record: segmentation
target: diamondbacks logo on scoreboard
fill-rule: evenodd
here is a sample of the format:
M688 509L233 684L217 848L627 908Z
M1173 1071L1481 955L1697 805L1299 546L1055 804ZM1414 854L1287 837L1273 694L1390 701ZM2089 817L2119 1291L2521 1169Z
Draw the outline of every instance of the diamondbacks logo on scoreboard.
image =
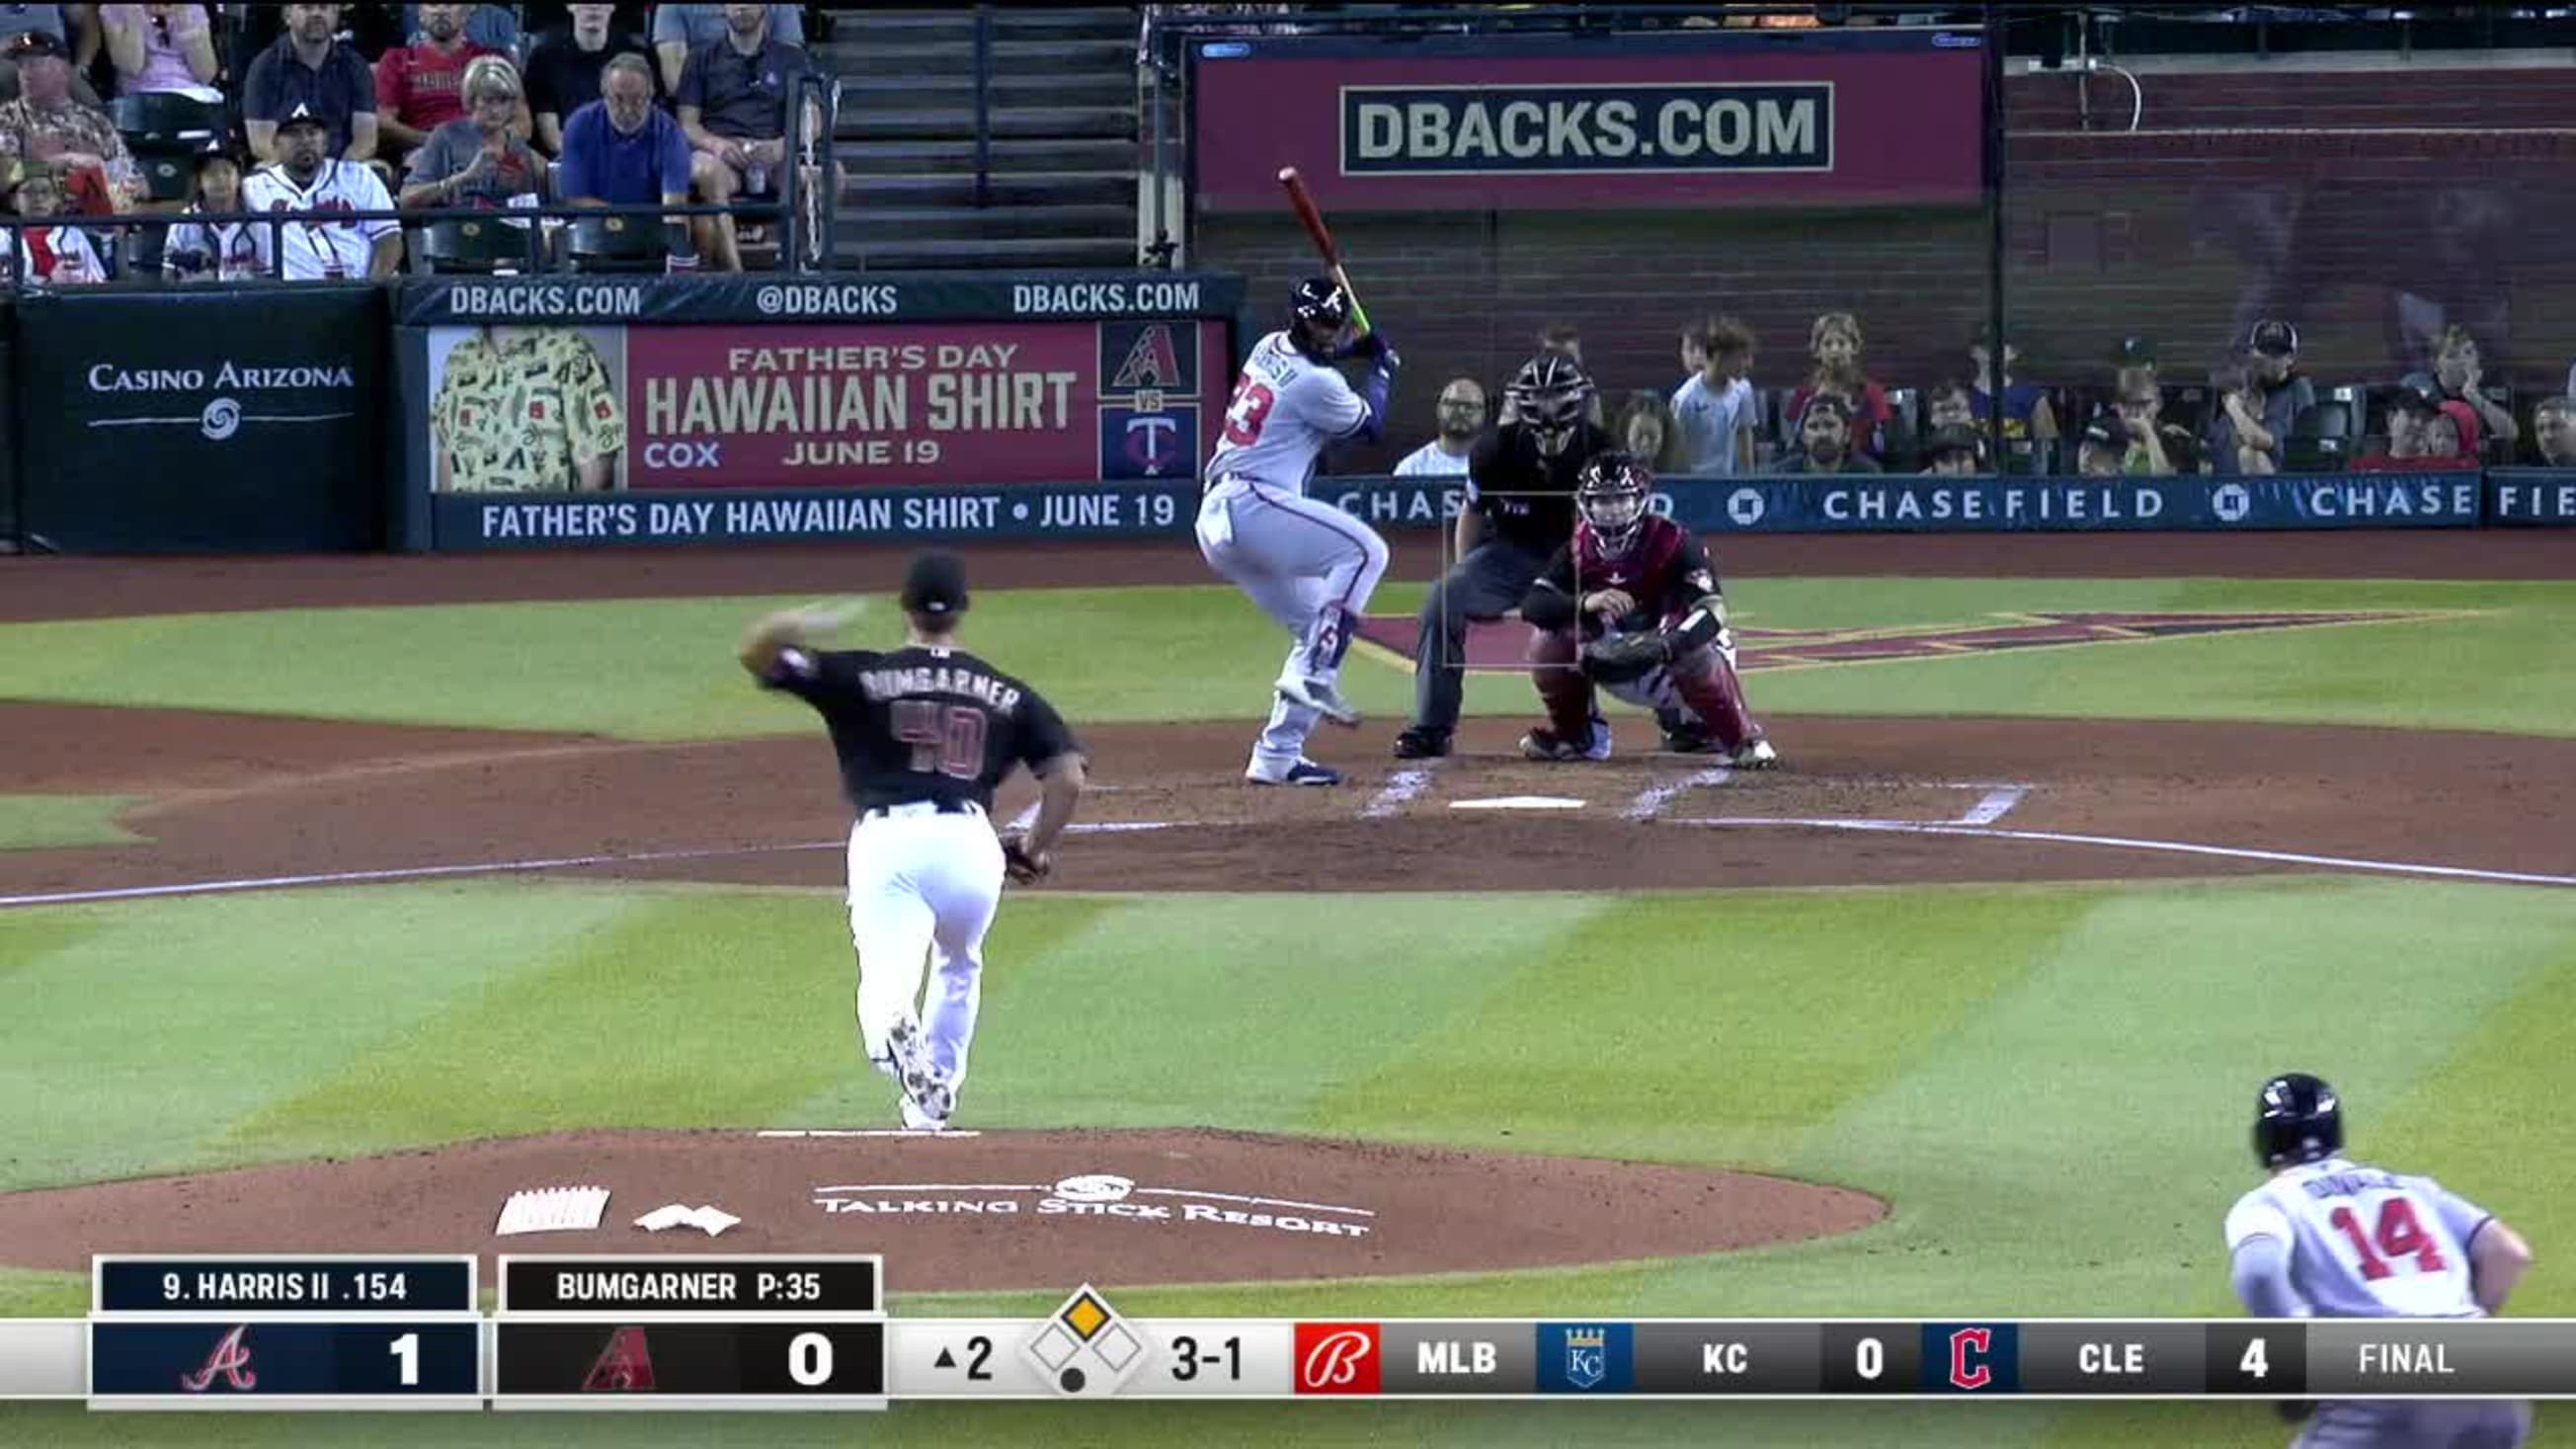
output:
M638 1327L622 1327L615 1330L585 1377L582 1387L584 1392L654 1392L657 1386L645 1329Z
M1384 1376L1380 1328L1377 1323L1329 1323L1299 1322L1294 1327L1295 1390L1298 1394L1371 1395L1380 1393Z
M1197 466L1201 364L1199 327L1194 323L1175 321L1105 322L1098 325L1099 429L1100 477L1104 480L1171 478L1191 475Z
M246 1341L248 1324L232 1327L219 1339L201 1369L178 1376L181 1387L189 1393L203 1393L212 1388L219 1376L228 1389L243 1391L255 1389L258 1375L251 1369L252 1355Z
M1626 1324L1568 1324L1544 1323L1539 1325L1537 1375L1540 1392L1625 1392L1633 1381L1633 1326Z

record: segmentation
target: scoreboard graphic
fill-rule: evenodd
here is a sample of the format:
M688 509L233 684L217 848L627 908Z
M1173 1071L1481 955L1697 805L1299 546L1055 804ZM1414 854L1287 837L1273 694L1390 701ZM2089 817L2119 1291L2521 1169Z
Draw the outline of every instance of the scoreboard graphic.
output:
M879 1410L913 1399L1408 1398L2184 1398L2216 1395L2272 1399L2576 1398L2576 1320L1430 1320L1140 1319L1120 1312L1110 1290L1081 1284L1043 1319L892 1319L883 1310L884 1263L877 1256L501 1256L496 1313L485 1314L474 1257L99 1257L87 1320L0 1320L0 1398L84 1399L92 1409Z

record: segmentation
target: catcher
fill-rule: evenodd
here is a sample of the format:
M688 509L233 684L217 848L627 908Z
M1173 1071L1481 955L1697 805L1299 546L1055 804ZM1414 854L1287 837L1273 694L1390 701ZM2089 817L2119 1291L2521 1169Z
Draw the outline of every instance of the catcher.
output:
M1578 520L1573 539L1558 551L1522 601L1521 616L1536 629L1529 654L1536 688L1549 717L1519 741L1525 757L1548 762L1608 758L1609 732L1597 727L1596 685L1629 703L1689 722L1691 729L1666 731L1666 747L1692 753L1723 753L1736 769L1772 769L1780 758L1746 708L1720 590L1703 546L1683 527L1646 510L1652 474L1630 453L1608 450L1587 461L1578 478L1575 497Z

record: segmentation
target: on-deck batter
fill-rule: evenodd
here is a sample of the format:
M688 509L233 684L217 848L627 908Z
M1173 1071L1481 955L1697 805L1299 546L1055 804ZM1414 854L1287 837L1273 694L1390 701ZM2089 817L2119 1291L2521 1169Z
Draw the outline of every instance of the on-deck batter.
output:
M963 568L953 556L934 552L915 557L900 596L909 623L907 644L890 652L816 650L806 635L838 624L849 611L795 610L762 619L741 647L741 663L766 687L794 694L822 713L839 761L845 792L858 814L848 843L848 910L859 970L854 1009L865 1056L900 1083L904 1126L932 1131L946 1127L965 1075L980 1002L982 947L1004 881L1006 848L988 821L993 791L1017 764L1029 767L1043 785L1039 814L1024 840L1010 843L1021 880L1042 876L1085 782L1085 761L1059 714L1029 686L956 646L955 633L969 602ZM925 959L932 986L923 1004Z
M1303 748L1319 717L1354 727L1361 717L1338 692L1338 671L1362 614L1388 563L1387 545L1367 524L1304 493L1323 446L1345 438L1376 439L1382 428L1388 393L1400 359L1380 334L1370 333L1341 350L1335 344L1350 315L1349 300L1334 281L1312 278L1293 291L1287 327L1262 337L1249 354L1225 417L1222 438L1204 467L1205 491L1195 530L1204 558L1287 630L1293 642L1274 688L1276 699L1245 774L1255 784L1338 785L1340 773L1306 758ZM1355 393L1334 363L1342 357L1368 357L1373 363L1363 391Z

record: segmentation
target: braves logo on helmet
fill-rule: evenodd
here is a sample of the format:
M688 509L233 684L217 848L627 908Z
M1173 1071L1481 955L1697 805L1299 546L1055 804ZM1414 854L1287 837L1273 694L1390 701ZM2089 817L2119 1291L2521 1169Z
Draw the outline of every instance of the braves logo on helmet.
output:
M2339 1100L2332 1087L2314 1075L2293 1072L2266 1081L2258 1097L2258 1113L2252 1134L2257 1157L2267 1166L2320 1160L2338 1153L2344 1144Z
M1302 280L1292 291L1289 306L1290 320L1289 335L1300 350L1318 359L1329 358L1333 340L1350 321L1349 295L1332 279L1319 277Z
M1604 556L1617 557L1632 548L1643 531L1652 476L1645 465L1628 452L1613 450L1596 455L1585 463L1578 477L1575 498L1578 512Z

